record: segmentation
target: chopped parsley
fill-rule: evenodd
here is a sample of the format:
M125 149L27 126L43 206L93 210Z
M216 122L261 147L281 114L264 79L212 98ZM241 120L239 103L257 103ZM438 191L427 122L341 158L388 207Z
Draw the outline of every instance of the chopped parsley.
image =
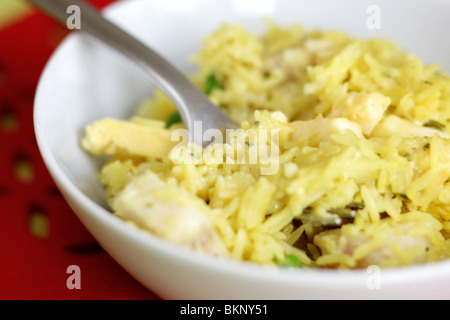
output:
M166 125L166 128L170 128L173 125L178 123L182 123L182 119L180 114L177 112L174 113L168 117Z
M279 261L277 264L282 267L285 267L298 268L302 267L302 263L300 261L296 256L291 254L287 254L284 259L284 260Z
M204 85L204 92L208 95L209 95L216 89L224 89L224 88L223 84L219 81L215 74L211 73L206 79Z

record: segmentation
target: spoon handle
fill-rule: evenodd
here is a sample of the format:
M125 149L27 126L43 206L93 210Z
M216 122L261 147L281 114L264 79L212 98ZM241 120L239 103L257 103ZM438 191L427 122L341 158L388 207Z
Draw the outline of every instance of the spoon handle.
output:
M81 18L81 30L110 46L134 61L156 85L166 93L175 102L188 130L192 133L194 121L202 121L203 131L211 128L224 129L228 126L233 127L234 123L215 106L209 100L188 78L157 53L107 19L94 7L82 0L27 0L66 26L70 13L71 6L78 6Z

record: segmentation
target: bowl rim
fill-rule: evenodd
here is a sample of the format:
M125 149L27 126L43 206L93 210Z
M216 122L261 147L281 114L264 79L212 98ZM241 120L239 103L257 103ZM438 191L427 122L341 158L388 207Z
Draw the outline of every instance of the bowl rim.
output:
M176 245L142 230L130 226L92 200L77 187L64 172L57 162L45 138L40 119L41 103L43 92L51 75L50 71L56 58L63 53L68 44L80 36L72 32L58 46L47 61L39 79L34 99L33 122L36 139L39 151L48 171L58 187L68 194L86 209L89 214L93 215L111 228L154 250L159 251L193 265L201 265L209 269L218 271L223 274L238 275L256 279L264 276L267 280L272 282L312 284L319 286L327 286L334 284L356 285L366 281L368 275L366 269L348 270L305 268L296 269L271 267L250 262L218 257L213 257L191 249ZM382 269L383 282L389 284L396 284L405 283L415 279L432 277L437 278L441 276L450 274L450 259L428 263ZM102 12L107 16L132 3L141 2L145 0L129 0L116 2L105 7Z

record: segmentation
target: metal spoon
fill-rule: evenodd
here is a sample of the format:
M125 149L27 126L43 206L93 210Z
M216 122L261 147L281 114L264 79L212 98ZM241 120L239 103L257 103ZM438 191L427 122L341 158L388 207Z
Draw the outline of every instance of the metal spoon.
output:
M237 124L212 103L203 92L202 92L183 74L167 61L150 48L102 16L98 10L82 0L27 0L31 3L66 26L68 16L68 7L75 5L80 9L81 17L81 26L80 31L84 31L97 39L115 49L131 60L161 89L174 101L189 133L189 140L205 147L212 142L208 140L204 141L204 132L209 129L217 129L224 133L226 129L236 128ZM194 122L201 125L195 126L195 135L194 132Z

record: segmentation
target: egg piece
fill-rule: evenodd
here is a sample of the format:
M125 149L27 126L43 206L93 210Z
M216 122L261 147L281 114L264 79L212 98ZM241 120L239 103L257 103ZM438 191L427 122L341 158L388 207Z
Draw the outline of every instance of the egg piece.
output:
M179 186L165 182L156 174L150 171L146 172L132 179L114 201L113 205L118 216L128 221L132 221L142 228L162 238L174 243L217 256L227 256L228 252L222 242L208 215L209 207L201 200Z

